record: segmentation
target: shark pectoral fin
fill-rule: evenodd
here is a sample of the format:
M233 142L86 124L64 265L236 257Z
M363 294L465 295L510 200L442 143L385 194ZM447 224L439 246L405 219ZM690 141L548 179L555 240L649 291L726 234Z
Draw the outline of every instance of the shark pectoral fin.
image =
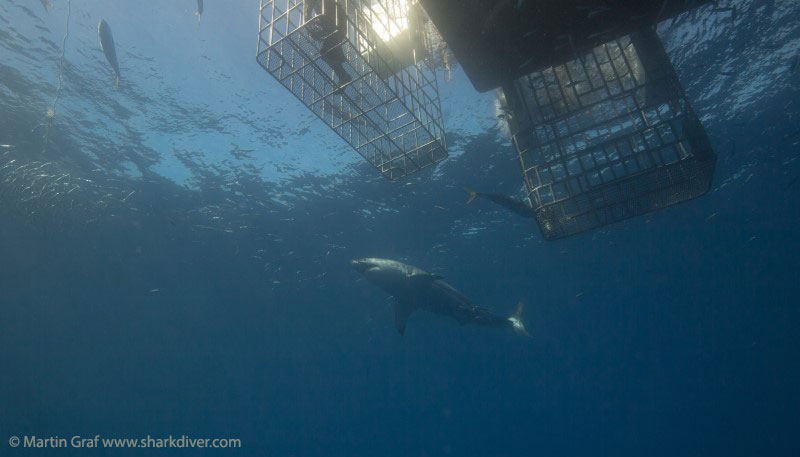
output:
M405 330L407 321L409 316L416 310L416 306L408 303L398 301L394 303L395 313L396 327L400 335L404 335Z
M411 280L415 282L419 286L426 286L435 281L444 279L442 275L425 273L423 274L415 274L411 276Z

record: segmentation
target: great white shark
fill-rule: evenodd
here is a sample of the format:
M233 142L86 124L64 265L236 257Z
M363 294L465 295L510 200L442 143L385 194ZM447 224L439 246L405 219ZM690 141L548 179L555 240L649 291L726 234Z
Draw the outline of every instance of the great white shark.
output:
M400 334L404 334L408 318L415 310L423 310L453 318L462 325L473 324L490 327L509 329L520 335L529 336L521 319L523 308L521 301L514 312L510 317L499 316L471 302L466 296L444 281L442 276L425 272L419 268L393 260L376 258L364 258L351 261L351 266L368 280L390 294L395 300L394 304L396 328Z

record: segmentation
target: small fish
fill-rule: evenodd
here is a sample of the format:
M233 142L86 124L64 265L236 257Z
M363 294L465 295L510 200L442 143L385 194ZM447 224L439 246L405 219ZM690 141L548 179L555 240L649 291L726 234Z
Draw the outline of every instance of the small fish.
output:
M799 135L800 135L800 130L799 130L792 133L785 134L783 137L784 140L787 140L795 137Z
M715 211L714 213L713 213L706 218L706 222L707 222L714 218L717 214Z
M114 70L116 77L115 86L118 87L120 78L120 71L116 53L114 41L110 26L108 24L104 19L100 19L98 26L98 33L102 49L107 60Z
M0 144L0 149L10 149L14 148L14 146L10 144Z
M148 292L152 293L156 293L160 292L160 289L159 289L155 288L157 289L152 289Z

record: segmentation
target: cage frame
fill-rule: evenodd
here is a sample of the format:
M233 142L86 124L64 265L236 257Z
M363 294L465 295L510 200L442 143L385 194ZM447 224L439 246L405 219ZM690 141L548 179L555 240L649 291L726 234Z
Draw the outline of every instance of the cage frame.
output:
M377 31L372 25L376 16L372 4L398 3L402 0L324 0L319 2L323 9L309 18L305 14L306 0L259 0L259 28L256 59L259 64L383 175L390 180L398 179L435 164L447 157L447 150L437 76L432 60L433 52L429 48L425 58L416 59L415 49L413 64L387 73L385 69L392 69L392 63L379 51ZM320 53L322 40L313 38L309 30L324 19L326 5L336 5L336 27L345 27L346 37L340 45L346 59L344 65L353 79L339 89L332 70ZM339 6L347 13L340 19Z
M697 197L707 192L711 185L716 159L706 134L686 95L654 29L648 27L574 56L562 64L549 66L504 85L503 91L512 114L508 120L528 199L544 237L549 240L561 238L653 211ZM591 123L584 119L592 118L592 110L611 107L611 115ZM571 65L580 69L586 80L576 82L570 70ZM676 153L675 160L668 160L663 154L669 147ZM615 44L620 53L613 57L609 51L609 44ZM626 73L621 73L614 62L623 62ZM596 86L590 75L599 75L602 82ZM605 53L606 60L598 62L598 49ZM627 46L632 48L637 61L629 58ZM539 93L546 95L547 103L538 103ZM614 76L609 80L600 65L607 65L606 72ZM587 62L596 64L596 69L586 70ZM594 102L583 103L583 98L596 97ZM625 88L626 76L633 85ZM671 134L671 139L662 134L665 129ZM528 95L524 85L531 83ZM588 81L588 89L579 91ZM650 164L643 162L649 156Z

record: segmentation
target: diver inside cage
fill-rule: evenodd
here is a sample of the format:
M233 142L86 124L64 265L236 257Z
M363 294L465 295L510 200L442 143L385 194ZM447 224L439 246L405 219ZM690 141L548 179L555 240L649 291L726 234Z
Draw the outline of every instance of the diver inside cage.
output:
M306 21L319 14L319 18L308 26L309 33L313 39L320 40L322 45L320 51L321 57L333 70L338 80L334 82L337 87L337 92L353 79L344 68L343 64L347 60L341 45L346 39L347 27L346 12L337 0L305 0L304 7L304 16Z

